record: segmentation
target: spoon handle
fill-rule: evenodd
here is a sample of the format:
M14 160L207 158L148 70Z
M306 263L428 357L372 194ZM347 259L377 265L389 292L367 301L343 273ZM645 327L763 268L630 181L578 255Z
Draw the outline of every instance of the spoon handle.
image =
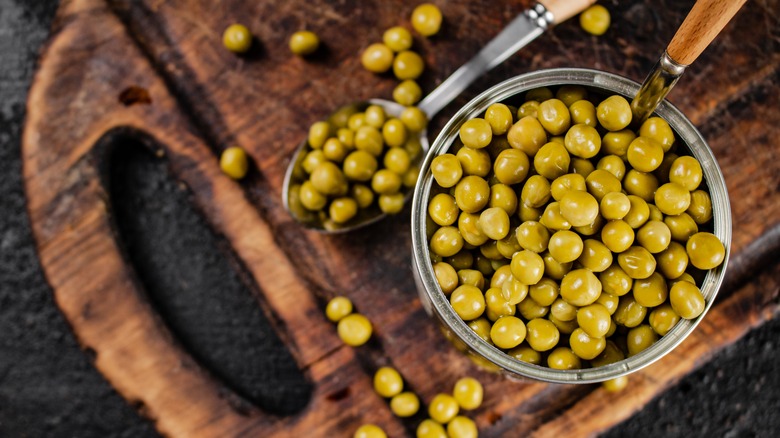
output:
M679 79L684 72L687 66L694 62L698 57L734 16L746 0L698 0L694 5L658 62L643 83L639 91L631 103L633 115L632 126L636 128L653 113L659 103L663 100Z
M688 65L692 64L704 50L728 23L747 0L699 0L695 4L667 47L667 53L677 64Z
M469 61L459 68L435 89L419 104L419 108L431 118L454 99L475 80L491 69L500 64L517 51L532 41L546 30L550 25L562 22L594 3L597 0L538 0L538 3L518 16Z

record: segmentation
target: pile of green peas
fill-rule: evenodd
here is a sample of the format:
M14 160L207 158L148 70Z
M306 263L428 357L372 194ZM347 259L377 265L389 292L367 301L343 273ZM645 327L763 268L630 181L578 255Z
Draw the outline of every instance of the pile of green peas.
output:
M339 110L327 121L316 122L310 127L306 150L300 156L299 170L306 173L302 184L291 187L290 205L293 211L303 210L318 213L326 229L335 229L348 224L363 210L378 208L382 213L395 214L403 210L405 193L415 185L419 171L418 163L422 150L418 134L427 126L427 117L419 108L411 106L404 109L397 118L389 116L380 105L370 105L362 111L350 106Z
M705 300L694 279L722 263L726 250L711 232L712 202L703 182L702 166L681 147L667 121L652 116L635 132L628 128L632 120L630 104L623 96L595 97L582 86L562 86L556 89L541 88L528 91L518 108L496 102L480 117L465 121L449 153L437 156L430 165L434 181L428 206L429 254L438 283L455 312L485 341L521 361L563 370L603 366L637 354L668 333L680 319L695 319L705 310ZM608 391L625 387L625 378L611 382Z
M484 391L480 382L472 377L463 377L456 382L451 394L445 393L437 394L431 401L428 407L429 417L418 424L416 431L417 438L477 438L478 430L475 421L463 415L459 415L461 410L476 410L482 403ZM396 416L404 418L414 416L420 409L420 400L412 391L404 391L404 382L400 373L392 367L385 366L378 369L374 376L373 383L375 392L382 397L390 399L391 410ZM368 430L377 433L376 437L381 437L378 426L371 424L360 426L354 437L373 435L358 435Z

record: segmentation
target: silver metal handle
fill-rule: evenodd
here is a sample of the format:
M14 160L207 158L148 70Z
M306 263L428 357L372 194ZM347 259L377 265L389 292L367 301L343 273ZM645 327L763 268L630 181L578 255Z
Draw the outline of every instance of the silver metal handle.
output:
M469 61L458 69L435 89L419 104L419 108L431 118L453 100L479 77L499 64L540 35L553 23L554 17L542 4L535 4L532 8L519 15L492 40L476 55Z
M669 55L665 51L643 83L639 91L632 101L631 106L633 114L632 126L638 128L655 110L660 103L671 90L684 72L687 66L677 63Z

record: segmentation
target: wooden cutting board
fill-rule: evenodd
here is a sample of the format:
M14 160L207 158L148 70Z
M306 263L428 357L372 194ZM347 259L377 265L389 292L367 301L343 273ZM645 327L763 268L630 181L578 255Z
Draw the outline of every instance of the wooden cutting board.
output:
M326 236L303 230L283 209L280 195L283 175L293 149L305 137L308 125L343 103L373 97L389 97L396 81L362 70L358 54L389 26L404 24L417 1L290 0L275 2L187 0L63 0L30 92L22 149L28 208L42 264L58 303L84 348L94 354L95 365L113 386L166 436L349 436L362 422L378 423L392 436L413 435L416 425L393 417L386 403L371 391L371 374L385 363L396 367L426 403L463 375L474 375L485 385L486 401L473 415L483 436L554 435L570 431L593 435L623 420L671 385L777 312L778 266L773 258L780 247L780 156L772 140L780 135L780 94L778 90L780 55L772 44L778 39L780 1L750 2L673 91L672 100L704 131L722 167L731 196L734 225L731 268L717 304L694 334L669 356L631 377L631 390L609 395L597 386L566 386L514 381L481 371L450 347L419 305L410 272L409 211L348 236ZM167 157L173 176L186 185L215 232L224 237L255 282L258 301L278 321L277 330L315 390L309 405L295 417L277 417L247 405L185 352L146 299L143 288L117 242L106 183L106 160L119 138L135 138ZM548 67L594 67L641 80L689 9L691 2L608 2L614 25L604 38L589 37L571 21L546 34L477 83L433 121L433 133L474 93L513 75ZM439 2L446 20L441 35L415 41L428 66L421 83L429 92L529 4L524 1L452 0ZM346 293L374 324L376 343L356 349L343 346L321 310L328 297ZM250 176L239 184L221 174L216 160L222 150L236 143L246 149L254 161ZM244 22L256 37L254 50L238 58L221 47L221 31L232 22ZM317 32L326 44L317 56L304 60L290 55L285 42L291 33L303 27Z

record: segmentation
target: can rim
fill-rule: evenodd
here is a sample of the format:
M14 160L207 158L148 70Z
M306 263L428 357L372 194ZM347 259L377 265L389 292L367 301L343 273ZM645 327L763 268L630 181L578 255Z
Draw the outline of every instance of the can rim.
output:
M669 353L687 337L702 320L712 305L724 278L730 254L732 225L730 205L724 178L713 153L702 136L689 119L668 101L664 100L654 114L666 120L702 166L704 181L708 186L713 208L713 233L724 243L725 255L723 263L707 273L700 287L706 303L704 311L696 319L679 321L672 330L644 351L615 363L599 367L576 370L556 370L519 361L487 343L474 332L454 311L436 280L428 253L426 233L427 204L433 180L430 167L433 158L447 151L456 137L462 123L484 112L490 104L504 101L530 89L547 86L566 85L580 85L622 95L630 99L640 88L639 84L631 80L614 74L591 69L573 68L557 68L537 71L516 76L498 84L477 96L464 106L450 119L434 141L422 164L420 176L414 190L411 217L413 264L420 297L428 312L436 316L448 330L474 354L489 361L510 377L527 378L553 383L594 383L619 377L646 367Z

